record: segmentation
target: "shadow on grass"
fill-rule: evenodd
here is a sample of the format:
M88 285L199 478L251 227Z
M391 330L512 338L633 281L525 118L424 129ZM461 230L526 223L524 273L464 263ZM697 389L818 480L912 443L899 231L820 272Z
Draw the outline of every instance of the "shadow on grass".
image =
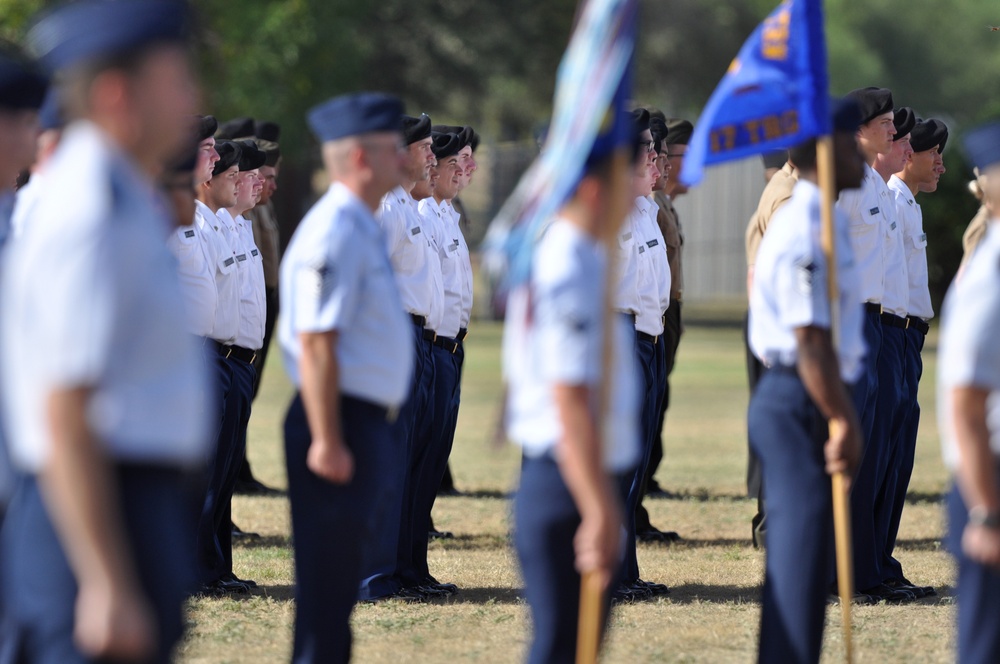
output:
M645 548L660 549L678 549L691 548L698 549L702 548L719 547L727 548L731 547L752 548L752 544L749 537L743 538L716 538L704 539L692 538L690 539L682 537L680 541L672 543L650 542L640 542L640 546Z
M290 547L292 544L291 537L286 535L259 535L255 537L249 537L233 538L233 544L234 548L261 548L274 547L278 548L285 547Z
M438 546L446 550L460 551L465 550L492 550L509 546L511 541L506 533L500 534L463 534L459 533L450 538L433 540L430 545L432 549Z
M942 492L932 492L908 491L906 498L906 503L909 504L930 503L937 504L942 503L945 499L945 494Z
M684 584L670 587L672 592L664 599L672 603L679 604L692 604L705 602L719 604L759 604L761 591L760 586L740 586L697 584Z
M480 605L499 604L503 605L512 604L517 604L523 601L522 589L518 588L496 587L459 587L459 593L446 601L447 604L475 604Z
M941 536L928 538L898 539L896 543L896 548L909 551L934 551L943 550L943 544Z
M437 497L438 500L446 500L454 498L492 499L511 499L515 496L513 491L506 491L487 489L481 489L477 490L463 491L455 495L439 494Z

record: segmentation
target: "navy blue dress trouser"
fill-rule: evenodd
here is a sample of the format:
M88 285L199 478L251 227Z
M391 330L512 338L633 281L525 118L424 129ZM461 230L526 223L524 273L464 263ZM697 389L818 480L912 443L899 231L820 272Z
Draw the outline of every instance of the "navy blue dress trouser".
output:
M852 484L851 501L852 544L854 551L854 571L856 588L860 590L868 589L883 583L875 553L874 505L884 472L887 444L875 438L875 422L880 388L879 358L882 346L883 330L879 312L866 310L864 320L864 337L867 349L863 374L852 388L852 396L862 431L863 455ZM830 555L830 581L835 583L836 575L834 558Z
M825 471L823 446L828 434L827 424L793 368L774 367L763 375L751 400L748 415L749 439L761 462L764 492L768 507L766 541L766 570L763 590L759 651L759 661L790 663L817 662L820 656L825 615L829 565L833 544L831 480Z
M538 458L523 457L520 485L514 501L514 542L523 575L525 597L530 607L533 627L531 643L527 659L528 664L573 664L576 660L581 578L575 567L574 537L582 519L555 461L549 455ZM606 593L602 626L606 626L608 611L608 597Z
M893 555L907 492L915 460L916 445L921 411L918 401L918 390L923 367L921 354L925 340L924 333L911 326L905 330L905 354L903 364L906 391L901 404L901 421L895 434L899 438L893 446L897 456L891 461L884 491L882 507L876 516L881 520L881 531L885 536L881 562L881 570L884 580L905 578L901 564Z
M659 432L655 431L660 412L659 408L663 394L664 360L662 336L655 342L645 336L636 336L636 363L641 376L640 382L642 403L640 435L640 448L639 463L634 473L624 475L620 481L621 496L623 503L626 532L624 547L622 581L627 584L634 583L640 579L640 575L637 559L635 510L642 496L643 482L653 443Z
M447 465L453 441L458 405L458 389L460 382L461 370L459 355L435 344L431 349L431 356L434 367L434 382L429 416L430 424L426 429L426 439L415 445L413 501L411 505L411 553L408 567L402 570L402 581L409 586L418 586L436 582L429 571L427 560L428 537L431 521L431 511Z
M363 562L359 597L363 600L372 600L391 596L403 588L403 572L411 567L412 549L412 504L413 487L411 470L417 441L426 425L433 392L434 370L430 353L431 343L423 339L423 328L413 323L411 327L414 350L413 374L410 392L392 427L392 437L396 442L394 453L380 472L384 475L383 490L386 494L386 508L376 516L372 543Z
M398 463L399 445L384 408L366 401L346 396L341 397L341 421L343 438L354 458L354 475L350 482L339 486L319 478L308 469L306 462L311 436L300 396L296 395L289 408L284 425L285 444L296 575L296 607L293 661L297 664L349 662L351 650L350 614L357 599L363 560L372 541L375 522L390 508L385 469Z
M0 659L5 664L74 664L92 661L76 650L73 635L78 587L34 476L23 477L6 516L2 535L3 563L2 586L8 623ZM184 631L183 602L196 588L195 531L201 500L200 481L178 469L165 466L119 464L115 469L120 511L132 557L145 596L154 614L158 636L157 649L151 662L167 664Z
M970 559L962 551L961 538L968 521L968 510L956 484L948 497L948 521L949 527L948 548L955 557L958 567L957 593L958 615L957 661L963 664L993 664L1000 660L1000 572ZM1000 471L996 479L1000 483Z

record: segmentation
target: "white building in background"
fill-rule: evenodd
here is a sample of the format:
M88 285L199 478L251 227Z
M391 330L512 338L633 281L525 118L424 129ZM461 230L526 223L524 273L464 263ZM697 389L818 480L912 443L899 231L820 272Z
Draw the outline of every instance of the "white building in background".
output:
M674 203L680 217L685 239L683 259L685 282L684 299L688 302L746 299L746 285L745 230L750 217L756 209L765 185L763 164L758 156L737 162L732 162L706 169L704 180L695 188L676 199Z

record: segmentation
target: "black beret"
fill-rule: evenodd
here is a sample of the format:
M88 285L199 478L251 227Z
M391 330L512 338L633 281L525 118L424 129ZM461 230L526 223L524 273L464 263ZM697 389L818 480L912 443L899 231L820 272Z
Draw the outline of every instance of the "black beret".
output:
M239 160L239 171L248 171L258 169L266 163L267 158L265 152L259 149L254 140L241 140L237 142L241 148L241 152Z
M234 166L238 166L240 161L242 149L240 145L231 141L223 141L216 144L215 148L220 157L213 170L213 177L217 176L225 172Z
M829 104L829 109L832 127L834 131L855 133L862 123L861 109L856 99L852 97L848 96L841 98L831 98Z
M858 104L860 110L861 120L860 124L864 125L877 116L893 111L893 103L892 94L890 89L874 87L858 88L848 93L847 97L854 99Z
M474 153L480 144L480 136L470 125L463 128L463 132L467 141L466 146L467 144Z
M218 122L212 115L205 115L203 116L195 116L196 130L199 143L214 135L218 127Z
M773 151L766 152L761 155L765 169L778 168L782 168L788 160L788 150L775 150Z
M276 122L270 121L256 121L254 135L256 138L274 143L278 143L280 136L280 127Z
M39 109L43 103L48 85L48 79L31 60L26 57L21 51L12 45L0 44L0 107L11 109Z
M650 128L650 113L645 109L639 108L632 111L632 120L636 130L640 133Z
M102 58L131 52L137 49L166 42L181 43L188 39L190 14L188 3L180 0L81 0L73 3L66 3L42 15L29 30L26 39L29 48L48 70L55 71L83 62L98 61Z
M654 144L654 150L658 153L662 151L663 147L663 142L667 135L667 129L665 121L663 119L656 117L650 114L649 127Z
M457 135L461 134L461 133L464 128L463 126L453 125L439 124L437 125L433 125L432 130L433 133L442 133L440 134L452 133Z
M431 137L431 119L425 113L417 117L402 115L402 131L405 144L409 145L425 139Z
M894 124L896 131L893 141L899 140L910 134L917 120L916 116L912 109L908 107L902 107L894 111Z
M939 147L941 152L943 152L948 139L948 128L942 121L935 119L919 120L911 131L910 137L911 146L914 152L922 152Z
M692 122L678 118L669 118L666 122L668 132L665 141L666 145L687 145L693 133L694 128Z
M432 133L432 152L437 160L441 160L458 154L464 146L459 135L454 133Z
M248 117L239 117L220 124L215 134L217 139L230 140L246 139L255 137L255 124L253 119Z

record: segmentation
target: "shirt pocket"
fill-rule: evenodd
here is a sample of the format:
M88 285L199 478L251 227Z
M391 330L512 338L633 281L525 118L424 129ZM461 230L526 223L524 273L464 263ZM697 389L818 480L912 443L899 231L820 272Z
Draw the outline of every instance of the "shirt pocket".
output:
M913 235L911 239L914 249L918 250L922 250L926 248L927 244L927 237L926 233L919 233L921 234Z

